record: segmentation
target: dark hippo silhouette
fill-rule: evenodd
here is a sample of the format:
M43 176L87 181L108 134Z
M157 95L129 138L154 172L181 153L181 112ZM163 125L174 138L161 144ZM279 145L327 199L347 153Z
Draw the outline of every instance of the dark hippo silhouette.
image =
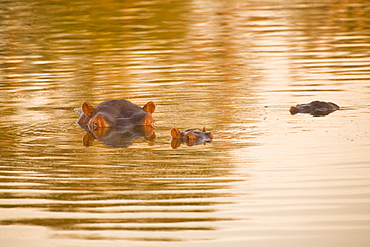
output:
M198 145L204 143L208 143L212 142L213 136L214 135L210 132L206 132L206 130L204 126L203 131L201 131L194 129L188 129L183 132L181 132L176 128L172 128L171 131L171 135L173 139L171 143L171 147L174 149L178 148L181 144L185 144L188 146Z
M95 130L99 128L115 127L152 126L154 122L154 120L151 114L155 111L155 104L152 102L148 102L144 107L140 107L126 100L120 99L118 100L112 100L103 102L98 105L94 107L88 102L84 102L79 112L81 115L77 123L84 129Z
M290 107L290 112L293 116L294 115L298 113L309 113L310 115L317 116L324 116L329 114L339 109L340 107L334 103L330 102L316 101L312 101L311 103L305 104L298 104L295 106Z
M104 128L99 128L95 130L90 131L84 135L83 140L83 145L87 147L92 146L94 140L98 140L106 145L113 147L121 148L125 148L132 145L133 141L142 138L144 138L152 143L156 137L153 126L141 125L143 126L126 127Z

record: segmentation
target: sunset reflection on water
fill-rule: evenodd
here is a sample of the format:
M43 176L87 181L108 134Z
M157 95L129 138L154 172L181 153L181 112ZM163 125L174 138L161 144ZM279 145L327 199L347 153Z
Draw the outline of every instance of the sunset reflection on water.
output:
M0 141L0 246L24 246L25 241L32 246L113 246L132 245L155 246L225 246L368 246L370 225L369 174L369 77L370 66L368 1L362 1L229 1L117 1L101 2L73 1L0 1L1 17L0 44ZM127 99L140 106L149 101L156 102L154 138L135 138L116 147L98 134L86 142L86 132L77 125L78 114L74 110L87 100L94 105L110 99ZM170 130L175 127L181 130L192 128L210 130L215 138L205 145L181 146L172 150ZM329 101L339 105L341 109L323 117L314 117L308 114L290 115L290 107L315 100Z

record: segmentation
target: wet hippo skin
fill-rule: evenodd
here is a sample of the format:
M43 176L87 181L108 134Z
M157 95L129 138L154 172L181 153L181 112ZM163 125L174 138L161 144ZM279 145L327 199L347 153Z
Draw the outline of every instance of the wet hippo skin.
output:
M117 100L112 100L103 102L98 105L94 107L88 102L84 102L82 105L80 113L81 113L78 123L82 128L91 130L95 130L99 128L121 127L146 126L153 126L154 120L152 114L155 110L155 105L153 102L149 102L143 107L138 106L134 104L129 101L122 99Z
M312 101L311 103L303 104L299 104L290 108L290 112L293 116L294 115L298 113L308 113L314 116L323 116L335 111L339 109L340 107L334 103L330 102L318 101Z
M188 146L199 145L199 144L212 142L213 136L212 132L207 132L205 128L203 128L203 132L195 129L188 129L183 132L181 132L176 128L172 128L171 131L171 135L173 139L171 143L171 147L175 149L176 148L178 148L181 144L185 144Z

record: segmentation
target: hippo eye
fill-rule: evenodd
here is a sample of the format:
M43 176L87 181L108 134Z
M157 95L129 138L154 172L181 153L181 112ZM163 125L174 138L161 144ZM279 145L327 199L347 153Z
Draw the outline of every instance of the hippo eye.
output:
M93 123L93 128L94 130L98 129L98 124L97 123Z

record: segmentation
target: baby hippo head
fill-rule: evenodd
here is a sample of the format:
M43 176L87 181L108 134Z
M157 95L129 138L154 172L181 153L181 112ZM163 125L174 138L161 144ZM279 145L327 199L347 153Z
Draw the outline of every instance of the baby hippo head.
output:
M172 130L171 128L171 137L172 135L171 147L174 149L178 148L182 143L187 145L188 146L198 145L203 143L203 144L207 143L212 142L213 136L211 132L206 132L206 128L203 128L203 132L195 129L188 129L183 132L180 132L177 128L173 128Z
M207 132L205 128L204 126L203 131L201 131L194 129L188 129L183 132L181 132L176 128L171 129L171 134L172 138L177 139L181 139L184 141L197 140L202 139L200 140L208 141L213 139L213 136L211 132Z

